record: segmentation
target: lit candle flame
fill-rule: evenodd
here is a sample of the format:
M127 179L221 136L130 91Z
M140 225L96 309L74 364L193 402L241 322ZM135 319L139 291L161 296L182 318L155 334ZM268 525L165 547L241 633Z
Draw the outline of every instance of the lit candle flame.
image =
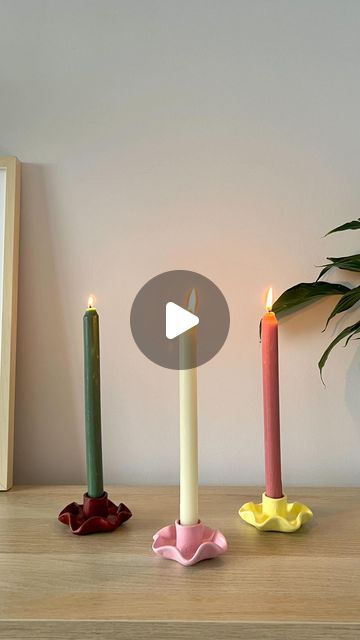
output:
M266 303L266 311L270 313L272 311L273 299L273 289L274 288L270 287L267 294Z
M198 298L197 292L195 288L193 288L190 293L188 299L187 306L187 310L195 314L197 306Z
M94 295L90 295L88 299L88 307L89 309L94 307L95 305L96 299Z

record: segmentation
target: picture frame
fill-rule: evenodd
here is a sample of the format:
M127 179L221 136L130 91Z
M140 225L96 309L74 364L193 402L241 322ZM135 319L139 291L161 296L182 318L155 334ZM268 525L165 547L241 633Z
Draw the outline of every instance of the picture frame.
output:
M0 490L7 490L11 488L13 481L14 417L15 401L16 340L17 326L18 271L19 255L20 192L21 172L21 165L17 157L0 157Z

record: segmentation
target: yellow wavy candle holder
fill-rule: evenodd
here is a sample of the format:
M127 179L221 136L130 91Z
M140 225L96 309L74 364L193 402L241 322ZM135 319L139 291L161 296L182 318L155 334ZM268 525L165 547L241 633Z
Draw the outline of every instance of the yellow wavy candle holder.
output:
M260 530L267 531L274 531L290 533L296 531L313 517L312 511L306 506L298 502L288 503L286 494L281 498L271 498L262 493L262 503L249 502L240 507L239 514L244 521Z

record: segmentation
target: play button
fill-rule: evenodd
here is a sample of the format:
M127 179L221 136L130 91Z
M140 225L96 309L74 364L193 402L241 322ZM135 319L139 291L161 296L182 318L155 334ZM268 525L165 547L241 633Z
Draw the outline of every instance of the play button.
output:
M183 270L175 270L160 274L151 279L140 289L133 302L130 317L131 330L135 342L144 355L156 364L172 369L191 368L204 364L216 355L223 345L228 334L230 321L228 305L224 296L220 290L211 280L195 272ZM180 367L180 337L196 327L196 359L184 367L183 360Z
M175 338L199 324L199 317L187 310L172 302L168 302L166 305L166 337L171 340Z

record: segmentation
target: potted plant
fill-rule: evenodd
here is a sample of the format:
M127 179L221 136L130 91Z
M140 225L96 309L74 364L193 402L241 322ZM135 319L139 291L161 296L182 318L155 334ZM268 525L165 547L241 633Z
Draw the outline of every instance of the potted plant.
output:
M327 282L322 279L330 270L338 269L355 272L360 272L360 254L338 257L327 257L328 263L321 266L321 270L315 282L307 283L300 283L284 291L273 305L273 310L278 317L293 311L322 297L333 295L341 296L326 321L325 330L332 319L339 314L347 311L360 301L360 285L351 287L340 284ZM328 357L333 348L340 342L345 339L345 347L352 338L360 339L360 319L340 331L330 343L318 362L319 371L321 376ZM326 235L348 230L355 230L360 229L360 217L359 219L346 223L330 231Z

